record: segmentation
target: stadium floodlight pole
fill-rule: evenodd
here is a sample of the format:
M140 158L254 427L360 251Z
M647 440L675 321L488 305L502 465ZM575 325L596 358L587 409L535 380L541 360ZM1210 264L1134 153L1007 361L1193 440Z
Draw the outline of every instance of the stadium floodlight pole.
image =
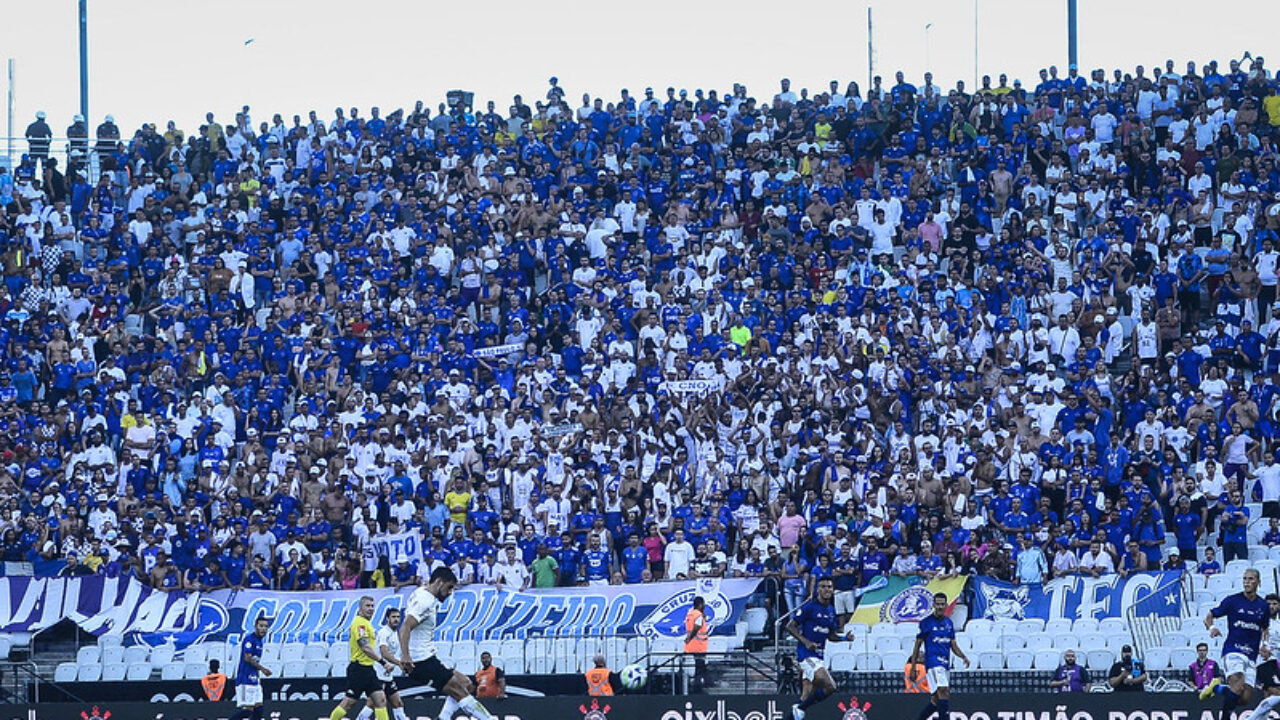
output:
M868 56L868 74L866 90L864 93L869 93L873 85L874 67L873 32L872 10L871 3L868 1L867 10L867 22L868 44L867 48Z
M1078 69L1078 58L1077 39L1078 21L1077 0L1067 0L1067 19L1068 41L1068 58L1069 68L1074 67Z
M15 97L15 58L9 58L7 63L8 77L7 110L7 151L6 160L11 166L14 155L14 119Z
M929 22L924 26L925 54L925 71L927 72L931 71L930 52L930 31L934 23Z
M979 5L978 0L974 0L973 7L974 26L973 33L974 40L973 71L973 92L977 92L979 85Z
M89 122L88 100L89 96L88 65L88 40L87 17L87 0L78 0L79 32L79 65L80 87L80 113L85 119L86 127Z

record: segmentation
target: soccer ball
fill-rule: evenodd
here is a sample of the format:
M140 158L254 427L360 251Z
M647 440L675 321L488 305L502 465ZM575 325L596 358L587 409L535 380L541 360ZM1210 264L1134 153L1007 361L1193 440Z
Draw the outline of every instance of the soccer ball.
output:
M629 689L637 689L644 686L648 678L648 671L646 667L639 664L633 664L624 667L620 673L620 676L623 686Z

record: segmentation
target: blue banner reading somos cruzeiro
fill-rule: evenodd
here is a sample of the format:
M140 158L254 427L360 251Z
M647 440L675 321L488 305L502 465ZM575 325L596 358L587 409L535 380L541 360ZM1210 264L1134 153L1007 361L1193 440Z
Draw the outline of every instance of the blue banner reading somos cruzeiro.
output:
M1114 573L1096 578L1079 576L1055 579L1043 585L1016 585L982 576L973 578L973 608L969 617L991 619L1063 619L1124 617L1125 611L1136 603L1143 602L1142 613L1170 617L1180 616L1183 601L1182 572L1135 572L1126 578Z

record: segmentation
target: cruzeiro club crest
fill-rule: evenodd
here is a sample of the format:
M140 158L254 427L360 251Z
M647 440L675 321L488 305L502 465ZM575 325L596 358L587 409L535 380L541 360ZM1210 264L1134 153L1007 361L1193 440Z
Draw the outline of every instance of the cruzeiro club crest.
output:
M709 632L726 620L732 614L732 605L729 599L721 593L719 580L715 578L698 579L696 586L678 591L658 605L642 620L636 626L637 633L650 638L666 636L682 636L684 632L684 623L685 617L696 595L704 598Z
M867 720L869 711L871 708L871 702L866 702L860 703L857 697L853 695L848 702L841 702L837 706L843 713L841 720Z
M579 709L584 715L582 720L607 720L607 714L612 708L608 705L601 706L598 700L592 699L590 706L580 705Z
M917 585L909 588L899 593L880 606L880 622L917 622L932 612L932 593L922 586Z

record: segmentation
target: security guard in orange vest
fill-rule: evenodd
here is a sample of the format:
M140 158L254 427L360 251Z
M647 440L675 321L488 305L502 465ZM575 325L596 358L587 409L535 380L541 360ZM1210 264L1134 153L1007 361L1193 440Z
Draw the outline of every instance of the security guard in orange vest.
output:
M705 612L705 600L700 595L693 599L693 604L685 619L686 634L684 648L684 653L694 655L695 665L695 672L690 688L690 692L701 692L706 683L706 661L704 656L708 650L709 628Z
M201 678L201 684L204 692L208 700L215 702L222 700L227 682L227 675L220 673L220 661L216 659L209 661L209 672Z
M502 698L506 696L506 685L505 674L503 670L493 665L491 653L486 651L481 654L480 661L481 667L476 671L474 679L476 688L475 696L481 698Z
M913 662L913 659L909 659L904 669L905 693L911 693L928 694L931 692L927 678L927 673L923 662Z
M604 655L596 654L593 660L594 667L585 672L588 695L593 697L610 696L614 695L611 680L613 674L607 667Z

